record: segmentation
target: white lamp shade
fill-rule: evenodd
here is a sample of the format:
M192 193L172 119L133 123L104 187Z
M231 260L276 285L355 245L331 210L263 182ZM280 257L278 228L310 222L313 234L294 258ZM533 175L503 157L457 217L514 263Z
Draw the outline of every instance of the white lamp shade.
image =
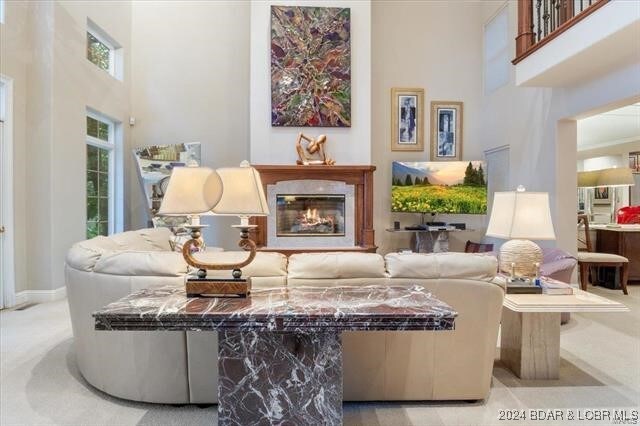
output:
M252 216L265 216L269 214L268 207L259 173L255 168L251 167L245 162L241 167L225 168L216 169L223 182L224 189L222 197L218 203L213 209L214 214L218 215L241 216L247 217Z
M159 210L157 215L196 215L203 214L211 210L219 201L223 192L223 186L221 178L215 170L205 167L178 167L173 169L172 173Z
M607 186L631 186L635 184L631 169L627 167L621 167L619 168L611 168L600 170L599 172L596 186L600 187Z
M528 192L495 192L490 219L486 235L499 238L509 239L554 240L555 234L551 218L548 193Z

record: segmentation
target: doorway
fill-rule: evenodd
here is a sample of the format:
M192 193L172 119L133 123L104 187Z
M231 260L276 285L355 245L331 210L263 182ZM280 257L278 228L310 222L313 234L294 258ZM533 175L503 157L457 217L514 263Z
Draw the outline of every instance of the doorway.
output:
M14 260L13 203L13 141L12 128L13 80L0 74L0 309L10 307L15 304Z

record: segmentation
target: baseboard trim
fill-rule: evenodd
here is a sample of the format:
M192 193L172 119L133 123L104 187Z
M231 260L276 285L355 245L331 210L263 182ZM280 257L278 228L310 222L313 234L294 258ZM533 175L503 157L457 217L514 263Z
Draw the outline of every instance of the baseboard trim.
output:
M16 293L15 300L15 306L21 305L27 303L42 303L54 301L62 299L66 297L66 288L67 287L63 286L53 290L27 290Z

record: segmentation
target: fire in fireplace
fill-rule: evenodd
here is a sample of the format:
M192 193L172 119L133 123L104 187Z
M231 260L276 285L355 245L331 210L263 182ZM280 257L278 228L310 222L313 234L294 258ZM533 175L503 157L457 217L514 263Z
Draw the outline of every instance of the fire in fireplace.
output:
M321 195L277 194L276 199L277 206L276 213L276 233L277 237L298 236L345 236L345 195Z

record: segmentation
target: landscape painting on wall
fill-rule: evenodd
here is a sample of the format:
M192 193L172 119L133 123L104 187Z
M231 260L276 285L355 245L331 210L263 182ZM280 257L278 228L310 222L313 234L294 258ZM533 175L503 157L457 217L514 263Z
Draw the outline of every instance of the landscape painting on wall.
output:
M454 162L393 162L392 169L392 212L459 214L487 214L487 181L485 173L486 169L485 163L481 161L459 161Z
M271 6L271 114L272 126L281 127L351 127L351 65L350 42L350 8L342 8L284 6Z

